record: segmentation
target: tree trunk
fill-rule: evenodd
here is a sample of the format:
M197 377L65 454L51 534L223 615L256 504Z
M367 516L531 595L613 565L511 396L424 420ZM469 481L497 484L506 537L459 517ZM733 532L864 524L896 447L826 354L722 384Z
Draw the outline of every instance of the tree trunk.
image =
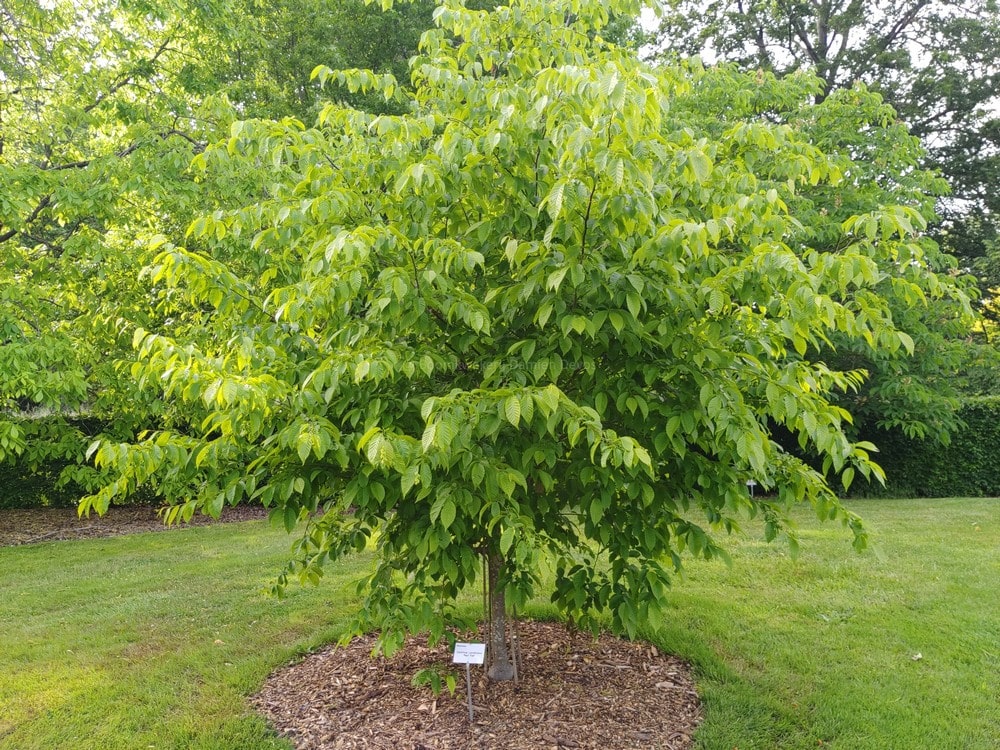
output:
M490 679L496 681L505 681L513 678L514 670L506 639L506 612L505 593L502 587L498 585L503 567L503 558L496 552L492 550L487 555L487 565L489 608L488 639L489 663L487 674Z

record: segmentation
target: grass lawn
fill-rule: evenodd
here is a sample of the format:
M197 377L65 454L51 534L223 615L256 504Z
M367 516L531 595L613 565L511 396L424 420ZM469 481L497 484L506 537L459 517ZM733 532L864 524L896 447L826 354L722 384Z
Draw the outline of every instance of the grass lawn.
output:
M695 665L707 716L698 737L701 748L868 748L994 750L1000 742L1000 500L855 501L873 532L875 551L856 556L840 527L818 525L802 512L802 554L792 561L782 546L759 543L753 534L732 541L735 566L690 562L685 581L677 582L673 617L665 628L648 636L660 647L687 656ZM352 585L370 563L363 555L331 568L319 589L293 587L281 602L259 593L284 561L290 538L260 522L134 536L0 549L0 749L9 750L188 748L231 750L284 747L244 703L273 668L306 649L334 638L357 605Z

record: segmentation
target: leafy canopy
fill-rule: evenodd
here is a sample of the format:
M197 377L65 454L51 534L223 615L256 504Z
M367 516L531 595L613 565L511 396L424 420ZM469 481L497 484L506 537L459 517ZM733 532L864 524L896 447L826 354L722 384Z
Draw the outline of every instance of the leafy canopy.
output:
M184 77L215 18L207 4L116 3L105 0L4 0L0 5L0 372L0 463L19 463L29 469L69 463L61 479L93 484L92 469L83 465L83 454L91 438L82 432L100 424L119 437L128 435L154 411L114 369L114 360L130 355L129 335L121 336L122 326L154 325L159 319L144 285L136 284L139 269L151 259L139 238L190 222L198 190L186 172L200 139L217 140L225 131L212 130L225 107L197 106Z
M808 66L825 83L820 96L863 83L882 95L915 135L928 146L920 163L941 172L951 185L951 197L940 201L937 237L977 278L987 301L995 295L989 289L1000 287L997 233L1000 198L996 188L1000 151L1000 119L997 115L1000 72L996 51L1000 43L1000 11L995 0L968 2L957 0L814 0L805 4L780 0L742 0L736 3L719 0L666 0L658 34L658 48L670 53L703 54L749 67L785 74ZM982 310L995 318L989 303Z
M147 239L157 232L181 232L208 203L242 205L259 194L259 180L195 183L189 170L192 159L208 143L225 136L238 110L244 117L278 112L315 113L321 91L308 83L309 72L318 60L361 60L372 67L404 69L422 31L431 24L431 2L412 3L392 14L382 14L358 0L334 3L300 0L262 3L256 0L148 0L123 3L112 0L3 0L0 4L0 372L0 462L16 474L55 474L68 493L100 482L83 456L95 433L130 439L142 428L173 423L170 406L138 394L115 363L130 357L133 327L157 328L189 311L174 309L169 295L151 295L138 271L151 260Z
M747 75L689 65L653 70L600 37L610 14L636 13L636 3L520 0L487 13L445 0L411 65L412 90L389 75L317 68L316 78L391 99L406 114L381 116L330 103L312 128L294 120L242 122L196 160L206 176L258 179L262 197L240 208L207 213L192 224L185 238L162 236L151 280L197 311L172 327L137 331L135 378L187 414L186 426L150 434L138 444L95 444L97 461L115 470L118 479L83 504L101 511L114 499L150 482L177 503L176 516L257 497L289 525L307 519L289 574L318 580L324 562L374 542L380 563L366 585L366 615L379 624L390 650L408 629L442 630L451 598L480 575L480 554L504 560L499 582L515 605L537 592L545 569L554 572L553 602L584 626L609 609L615 629L630 633L662 617L669 580L685 552L706 557L724 554L711 532L734 529L746 515L763 515L769 539L787 529L785 513L794 502L810 501L822 518L841 519L865 543L863 527L797 452L815 455L847 486L855 475L880 475L866 445L844 435L852 416L830 401L834 393L859 387L865 373L832 369L819 355L837 340L901 361L913 344L879 291L887 285L915 300L960 294L923 261L921 195L900 188L898 204L880 202L845 220L821 221L817 196L860 189L849 154L827 154L815 144L836 129L883 128L863 106L812 103L819 84L808 76ZM744 484L752 478L763 491L751 497Z

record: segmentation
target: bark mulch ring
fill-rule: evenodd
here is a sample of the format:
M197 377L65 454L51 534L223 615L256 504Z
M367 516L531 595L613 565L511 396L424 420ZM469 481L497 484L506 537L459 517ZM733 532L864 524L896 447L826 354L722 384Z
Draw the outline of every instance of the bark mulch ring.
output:
M375 637L358 638L347 647L327 648L273 674L252 701L280 733L291 740L298 750L546 750L551 749L680 750L691 747L691 737L701 718L700 706L688 665L676 657L662 654L648 644L628 642L603 634L597 641L588 634L572 634L561 624L522 620L517 626L523 665L519 683L488 683L481 667L472 667L475 722L469 723L464 667L452 664L447 645L428 648L425 641L412 637L392 659L370 657ZM445 690L435 698L428 687L414 688L410 679L421 669L433 667L456 676L457 688L453 697Z
M103 517L91 512L89 517L80 518L74 508L0 509L0 547L58 540L94 538L149 531L161 531L219 522L207 516L197 515L188 523L175 524L167 528L159 515L156 507L145 505L112 506ZM220 521L229 522L261 519L267 517L267 511L260 506L237 506L224 508Z

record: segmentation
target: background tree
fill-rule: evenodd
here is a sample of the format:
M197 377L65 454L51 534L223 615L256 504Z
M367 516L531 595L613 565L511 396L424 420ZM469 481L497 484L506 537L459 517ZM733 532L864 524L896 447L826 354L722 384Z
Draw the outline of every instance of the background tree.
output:
M921 1L900 6L874 2L822 0L814 3L713 2L704 7L681 0L669 3L660 28L661 45L670 53L701 53L784 75L809 67L824 81L818 100L849 89L858 98L858 83L882 94L897 114L887 108L874 116L899 124L873 131L861 123L856 137L840 129L841 143L825 142L825 146L857 157L853 176L869 185L856 196L922 180L921 191L938 196L936 210L925 200L920 212L931 225L930 233L946 251L959 254L959 270L977 272L986 297L994 283L986 272L995 233L996 86L999 69L992 53L999 39L995 5ZM961 389L973 381L986 382L978 374L956 379L956 373L980 369L983 361L996 361L995 353L980 350L967 323L946 308L916 312L924 321L916 338L919 355L901 369L841 346L837 366L866 368L873 375L865 388L842 403L859 417L862 434L871 438L881 429L901 429L908 435L947 439L957 426L956 410ZM928 151L907 149L908 155L886 160L884 151L906 141L904 128L923 139ZM825 202L825 214L842 218L860 207L839 203ZM897 318L915 315L911 300L896 297L892 307ZM925 172L913 168L938 169L954 186L950 197L943 182L933 183ZM924 259L942 271L948 262L935 248L926 247Z
M243 207L206 213L181 236L161 236L151 278L187 310L180 323L136 332L138 384L187 418L134 444L95 443L96 460L117 478L82 506L103 511L111 501L150 484L175 503L175 518L257 497L292 529L299 518L307 524L288 575L317 580L326 561L373 543L378 553L358 628L377 623L388 651L411 629L442 635L453 597L479 577L483 560L492 604L490 675L499 680L511 675L504 642L505 611L539 592L546 567L554 572L553 602L579 625L596 627L599 612L609 609L613 628L631 634L663 617L667 586L685 551L708 558L722 553L711 532L734 529L747 515L763 515L769 540L787 528L786 513L795 502L810 501L822 518L841 518L864 544L860 521L842 507L825 479L781 443L777 426L849 486L855 474L878 475L867 446L844 434L852 416L830 399L861 385L864 372L829 368L824 355L839 342L890 362L902 362L913 348L917 317L895 320L886 295L967 303L952 279L924 261L921 178L868 190L848 147L827 155L817 144L857 138L859 126L900 146L881 152L890 174L915 172L893 158L910 153L870 96L817 98L817 80L677 65L655 72L600 36L611 16L638 12L633 3L521 2L487 13L444 2L412 68L412 92L386 74L318 68L320 80L388 98L403 114L374 114L330 103L310 129L295 120L243 122L196 159L206 177L223 183L257 176L267 190ZM823 205L842 193L860 214L823 220ZM750 498L744 486L751 478L768 492Z
M40 2L36 0L0 0L0 369L0 464L15 474L55 474L69 497L97 481L84 458L85 448L98 432L127 440L140 430L171 423L162 403L136 392L126 374L132 330L179 320L169 298L139 280L151 234L184 228L205 205L241 204L262 194L257 174L223 182L195 181L187 167L206 144L227 134L238 110L243 117L283 114L314 118L319 85L308 83L309 72L319 62L403 71L422 31L431 24L429 3L414 2L384 15L360 2L221 0L194 3Z
M951 196L939 202L940 218L933 233L945 248L960 259L962 267L976 274L986 300L1000 284L996 256L1000 193L995 189L1000 175L1000 120L997 115L1000 86L1000 17L995 0L960 2L956 0L911 0L900 4L878 0L812 0L808 1L720 0L706 3L689 0L670 0L660 25L659 48L685 54L700 54L783 75L805 67L815 71L824 84L818 98L860 82L881 94L928 150L921 166L939 170L951 186Z
M91 430L107 429L124 438L147 421L152 405L115 371L115 360L128 353L129 335L120 336L122 326L160 322L154 299L137 283L149 230L188 224L198 188L184 172L199 144L219 137L217 112L198 107L179 76L202 42L213 8L204 4L158 12L157 7L102 2L40 3L27 0L4 0L0 5L0 236L0 362L5 377L0 382L0 462L20 461L29 471L65 462L63 480L74 479L89 487L92 471L81 463Z
M222 86L246 117L273 117L294 116L308 122L314 119L324 98L310 74L318 63L347 68L360 68L394 74L404 86L408 83L408 61L416 52L420 35L432 25L433 0L412 0L384 10L360 0L283 0L279 2L242 0L227 19L225 35L228 43L219 47L206 68L206 90L213 93ZM368 107L387 107L386 100L344 90L331 94Z

